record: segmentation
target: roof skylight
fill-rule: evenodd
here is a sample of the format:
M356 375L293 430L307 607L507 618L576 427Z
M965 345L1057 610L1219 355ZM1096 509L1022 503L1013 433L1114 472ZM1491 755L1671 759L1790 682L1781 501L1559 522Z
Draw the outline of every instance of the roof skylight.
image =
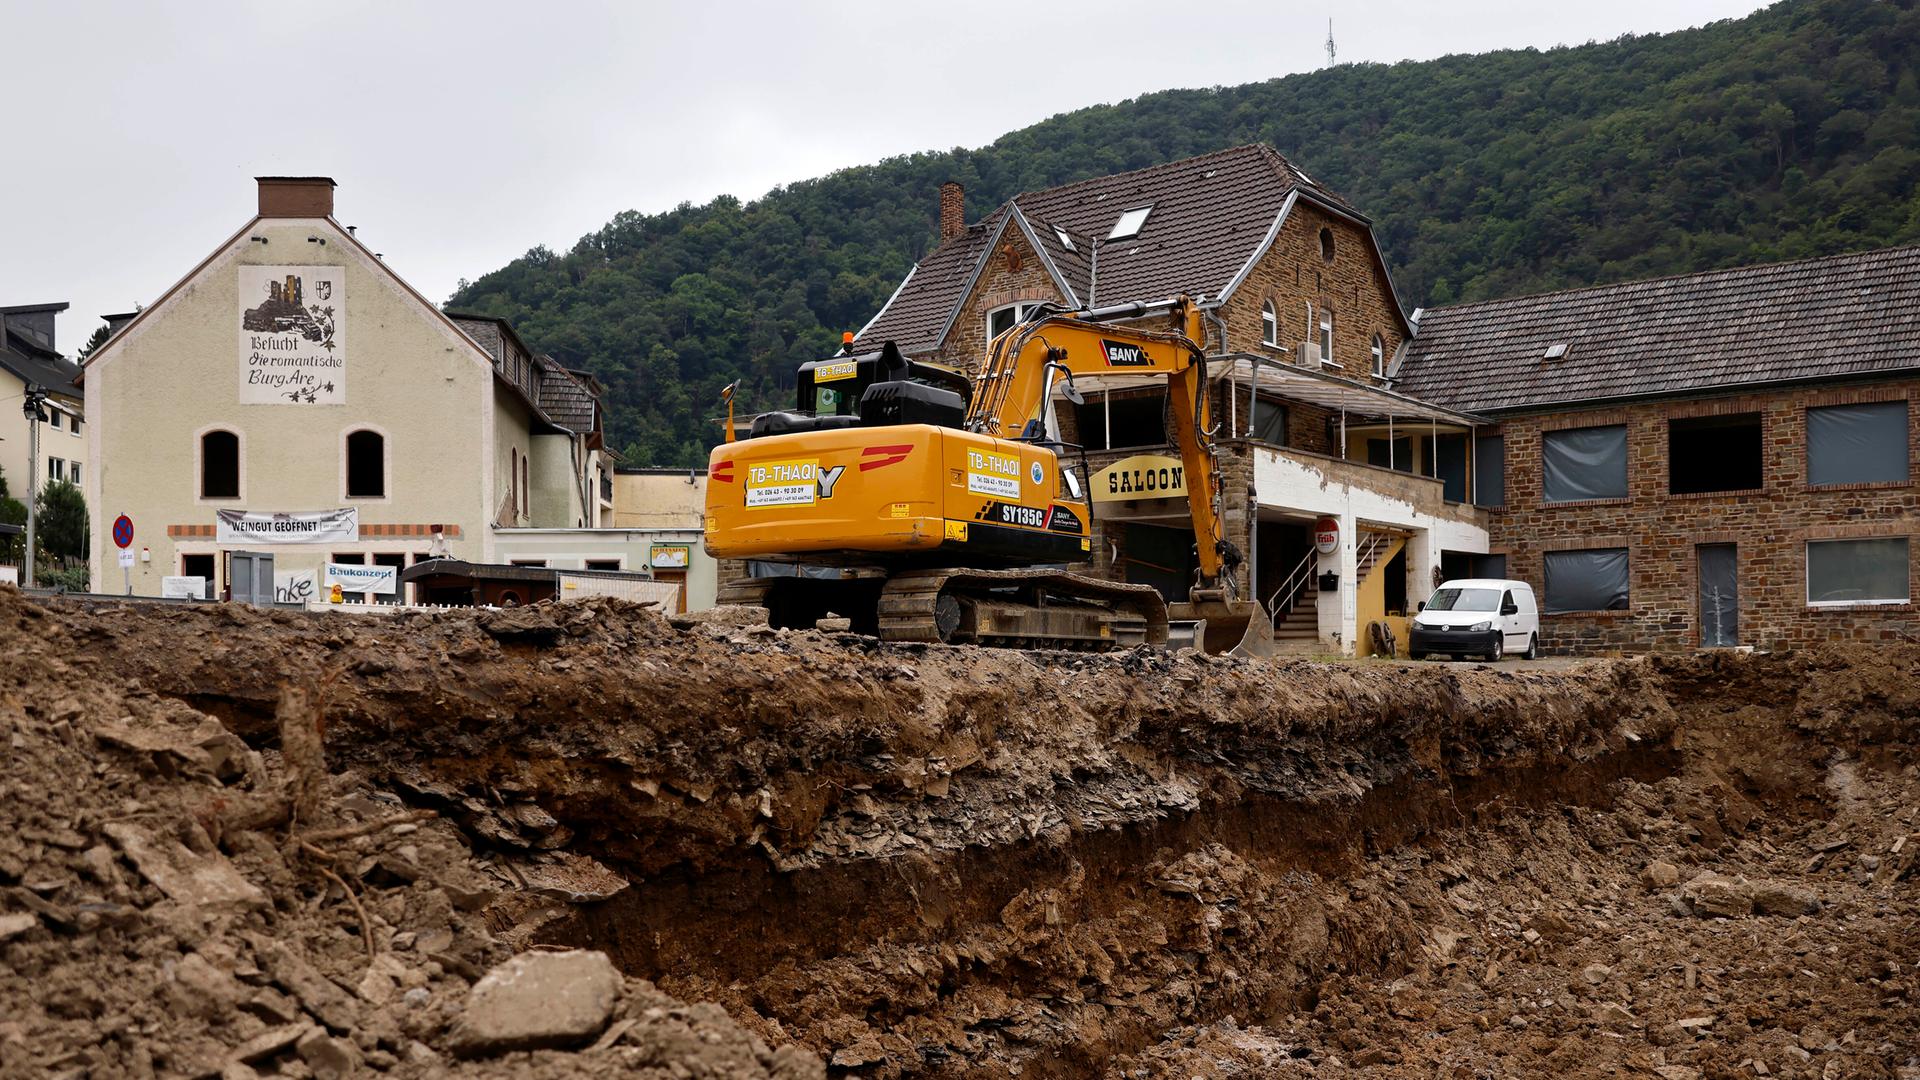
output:
M1060 243L1066 250L1071 251L1077 250L1069 234L1063 229L1055 226L1054 231Z
M1548 360L1556 360L1564 358L1569 348L1569 343L1561 343L1550 344L1544 352L1543 359Z
M1112 240L1132 237L1138 235L1147 219L1152 207L1148 206L1125 211L1118 219L1107 239Z

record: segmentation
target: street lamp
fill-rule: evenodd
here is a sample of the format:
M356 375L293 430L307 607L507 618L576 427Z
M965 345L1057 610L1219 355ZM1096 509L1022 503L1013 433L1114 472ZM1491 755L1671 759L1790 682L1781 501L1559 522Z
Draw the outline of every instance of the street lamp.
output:
M25 538L25 554L23 572L23 587L31 588L35 586L36 552L36 537L38 474L39 425L47 420L44 407L47 396L45 389L28 383L23 404L23 414L29 423L29 459L26 491L28 513Z

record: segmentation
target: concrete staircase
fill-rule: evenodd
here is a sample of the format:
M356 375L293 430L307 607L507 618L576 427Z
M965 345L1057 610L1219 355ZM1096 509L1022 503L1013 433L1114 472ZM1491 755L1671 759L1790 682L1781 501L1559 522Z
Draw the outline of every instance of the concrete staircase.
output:
M1289 651L1314 651L1321 645L1317 608L1318 590L1310 584L1300 595L1292 610L1284 614L1274 624L1274 637L1276 645L1284 647Z

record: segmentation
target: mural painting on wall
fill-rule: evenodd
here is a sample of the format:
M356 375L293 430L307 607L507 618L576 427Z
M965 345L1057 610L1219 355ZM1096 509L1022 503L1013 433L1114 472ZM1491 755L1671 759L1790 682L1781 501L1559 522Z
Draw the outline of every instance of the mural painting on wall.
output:
M346 403L345 293L344 266L243 266L239 268L239 401L243 404L342 404Z

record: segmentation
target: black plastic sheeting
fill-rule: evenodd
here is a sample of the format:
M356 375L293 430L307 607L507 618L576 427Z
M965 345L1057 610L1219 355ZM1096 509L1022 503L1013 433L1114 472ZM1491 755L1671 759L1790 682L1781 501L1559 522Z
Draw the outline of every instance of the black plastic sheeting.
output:
M1506 503L1504 479L1504 437L1499 435L1482 436L1476 440L1474 458L1474 504L1485 507L1504 507Z
M1908 405L1905 401L1808 408L1807 413L1808 483L1813 485L1853 483L1906 482L1909 477Z
M1545 552L1545 612L1552 613L1629 609L1629 556L1626 548Z
M1737 548L1733 544L1702 545L1698 549L1700 644L1704 647L1730 647L1738 644Z
M1909 540L1902 537L1810 542L1807 546L1808 602L1906 601L1909 597Z
M1624 425L1547 432L1543 444L1543 498L1547 503L1627 497L1627 431Z

